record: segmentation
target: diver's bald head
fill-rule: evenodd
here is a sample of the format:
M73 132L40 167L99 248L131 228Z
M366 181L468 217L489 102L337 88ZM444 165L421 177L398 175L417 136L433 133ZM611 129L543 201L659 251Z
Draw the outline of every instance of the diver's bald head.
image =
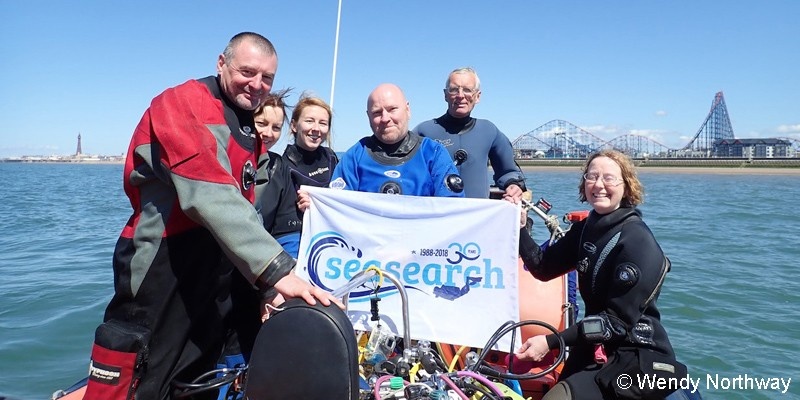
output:
M397 85L389 83L384 83L377 86L370 94L367 100L367 112L369 119L371 128L376 138L383 143L388 144L392 144L402 141L408 134L408 126L411 114L410 110L410 106L403 92Z

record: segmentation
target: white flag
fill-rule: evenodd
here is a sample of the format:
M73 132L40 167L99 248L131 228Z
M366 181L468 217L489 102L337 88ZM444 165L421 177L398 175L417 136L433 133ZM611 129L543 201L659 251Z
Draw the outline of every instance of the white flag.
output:
M519 207L506 201L479 199L407 196L304 187L311 197L313 206L305 212L296 273L318 286L331 291L346 284L353 276L372 266L400 280L408 295L411 339L421 339L482 348L495 331L508 321L519 321L518 274ZM385 279L383 285L376 294L372 282L352 290L349 299L349 316L356 329L367 330L366 323L370 315L370 298L377 296L381 320L399 335L403 334L402 308L399 293L392 283ZM510 336L499 342L505 349L510 343Z

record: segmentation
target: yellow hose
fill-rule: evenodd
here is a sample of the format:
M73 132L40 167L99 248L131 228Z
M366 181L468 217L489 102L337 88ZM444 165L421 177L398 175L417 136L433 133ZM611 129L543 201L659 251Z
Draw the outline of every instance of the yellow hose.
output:
M456 364L459 361L460 357L464 350L468 348L467 346L463 345L457 350L457 351L452 359L448 369L448 372L453 372Z
M375 266L370 266L364 271L368 271L372 270L375 271L379 278L378 284L378 288L382 287L383 281L383 271L379 268Z

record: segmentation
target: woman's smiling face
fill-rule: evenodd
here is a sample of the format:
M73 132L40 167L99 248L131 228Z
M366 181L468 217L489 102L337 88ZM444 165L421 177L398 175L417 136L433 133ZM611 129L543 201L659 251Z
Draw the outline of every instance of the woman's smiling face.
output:
M598 214L607 214L619 208L621 204L625 191L625 186L620 166L613 160L607 157L600 156L591 161L584 177L584 187L587 201Z
M284 118L283 110L277 107L269 106L265 106L259 114L254 117L255 127L266 149L268 150L280 139L281 131L283 126Z
M295 143L300 147L306 150L312 151L316 149L327 140L329 131L330 117L327 110L319 106L313 105L309 105L304 107L297 120L291 120L291 129L295 136Z

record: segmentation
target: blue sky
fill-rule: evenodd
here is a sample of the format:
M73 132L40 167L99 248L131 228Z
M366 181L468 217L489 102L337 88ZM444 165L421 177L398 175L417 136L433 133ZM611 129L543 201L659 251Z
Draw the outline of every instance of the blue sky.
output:
M628 133L644 134L670 147L682 147L694 136L709 111L715 93L723 90L736 137L800 137L800 2L795 0L755 1L708 0L644 1L433 1L343 0L332 130L334 149L342 151L370 132L365 113L367 95L380 82L394 82L404 89L412 107L411 127L446 110L442 92L448 72L459 66L473 66L482 80L482 97L472 116L491 120L512 140L554 119L564 119L606 140ZM83 136L83 153L110 155L125 153L133 130L150 100L164 89L190 79L215 74L215 62L230 37L241 31L257 31L273 41L280 57L275 88L295 87L292 104L303 89L330 100L338 1L80 1L0 0L0 49L3 55L0 61L0 156L74 154L78 132Z

